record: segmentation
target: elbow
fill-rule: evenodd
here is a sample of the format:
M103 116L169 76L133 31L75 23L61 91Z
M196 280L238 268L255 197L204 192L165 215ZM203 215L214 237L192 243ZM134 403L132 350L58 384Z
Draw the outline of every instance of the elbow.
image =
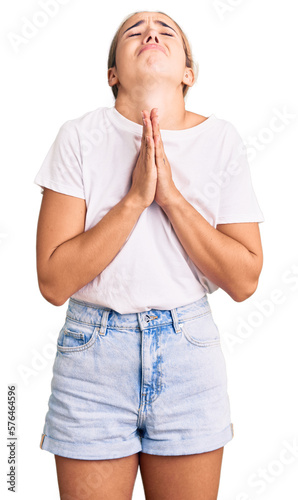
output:
M66 301L67 299L63 298L57 291L51 287L46 285L41 281L39 279L38 283L39 285L39 289L41 294L45 299L46 300L53 305L58 307L63 305Z
M239 302L243 302L254 294L257 288L258 284L258 278L250 283L245 283L245 286L239 287L239 286L232 292L228 293L234 301Z
M253 269L250 269L249 274L247 274L238 278L231 293L228 292L232 299L237 302L243 302L254 294L258 287L259 277L261 273L263 262L262 256L258 258L256 264Z

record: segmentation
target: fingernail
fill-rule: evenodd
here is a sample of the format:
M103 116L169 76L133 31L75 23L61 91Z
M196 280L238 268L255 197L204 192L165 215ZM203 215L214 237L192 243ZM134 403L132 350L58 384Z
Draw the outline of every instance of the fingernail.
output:
M141 113L142 115L143 121L145 116L142 110Z

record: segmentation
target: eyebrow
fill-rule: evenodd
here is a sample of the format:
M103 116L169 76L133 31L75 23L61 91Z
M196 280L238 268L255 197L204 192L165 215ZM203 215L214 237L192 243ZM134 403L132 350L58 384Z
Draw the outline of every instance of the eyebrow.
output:
M145 21L144 20L140 20L135 24L124 31L122 35L123 36L128 30L133 29L133 28L145 23ZM165 27L172 29L177 35L177 33L173 28L162 21L158 20L154 21L155 24L158 24L164 27Z

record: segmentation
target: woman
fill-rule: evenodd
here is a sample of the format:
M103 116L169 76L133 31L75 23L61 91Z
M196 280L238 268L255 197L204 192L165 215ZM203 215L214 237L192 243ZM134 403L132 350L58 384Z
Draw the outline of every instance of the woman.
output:
M90 498L131 499L139 463L146 499L196 499L213 500L217 498L224 445L233 438L225 365L219 336L206 295L220 287L236 301L243 301L255 292L262 266L262 251L258 223L264 220L253 190L243 141L232 124L213 115L207 117L185 110L184 96L195 80L192 58L188 42L181 28L167 15L157 12L138 12L126 18L116 33L109 53L108 80L116 99L114 108L100 108L63 124L34 181L44 188L37 233L37 268L40 291L51 304L62 305L69 299L65 323L58 336L50 399L40 446L55 455L60 495L66 498Z

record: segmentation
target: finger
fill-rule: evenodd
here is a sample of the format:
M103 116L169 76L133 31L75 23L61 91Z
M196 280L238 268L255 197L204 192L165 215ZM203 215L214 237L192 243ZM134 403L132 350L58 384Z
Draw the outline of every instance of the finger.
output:
M155 117L152 119L153 135L155 147L157 148L158 155L164 154L164 148L163 143L160 132L159 123L158 117Z
M153 108L153 109L151 112L150 116L152 124L153 136L160 135L159 120L157 109L158 108Z
M146 151L145 156L146 160L152 160L154 155L154 142L152 137L148 136L145 137L146 142L145 143Z
M154 138L155 151L155 155L157 160L161 159L165 157L162 140L160 135L155 135ZM164 162L165 164L165 161Z
M142 141L145 146L146 144L146 111L144 110L141 111L143 123L142 136Z
M160 163L160 161L164 162L161 164L165 165L166 163L166 157L164 149L164 147L159 128L158 126L158 133L156 133L154 134L154 138L155 154L156 162Z
M158 116L154 115L153 117L151 114L152 118L153 138L156 151L156 159L163 158L165 157L164 150L163 142L161 136L159 124L159 120ZM166 161L162 162L165 163L165 162Z
M165 157L163 144L160 131L159 123L158 108L154 108L151 110L150 117L152 122L152 126L154 142L155 147L157 150L157 157L162 158L160 157L164 158Z
M146 137L153 137L152 125L151 122L149 113L145 110L142 111L143 121L143 136Z
M145 110L142 111L143 123L143 138L145 157L147 161L150 160L150 164L151 163L154 153L154 142L153 137L152 126L150 118L150 114Z
M151 119L156 116L158 117L159 116L158 109L159 108L154 108L151 110L150 117Z

